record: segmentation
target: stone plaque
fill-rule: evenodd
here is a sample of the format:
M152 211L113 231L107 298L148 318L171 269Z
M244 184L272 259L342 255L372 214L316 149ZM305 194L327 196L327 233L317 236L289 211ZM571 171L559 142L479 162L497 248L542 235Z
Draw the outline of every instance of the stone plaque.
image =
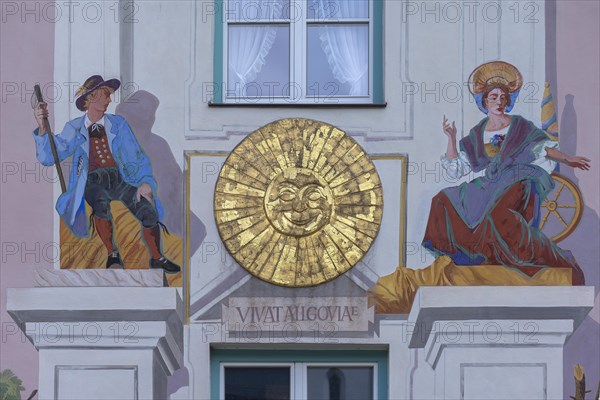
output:
M300 297L296 298L278 297L255 297L251 298L241 297L239 298L229 298L228 305L222 305L222 321L227 323L230 331L241 331L252 327L263 331L288 329L292 326L296 329L305 332L332 326L336 332L369 332L369 324L374 321L374 307L368 308L367 297Z

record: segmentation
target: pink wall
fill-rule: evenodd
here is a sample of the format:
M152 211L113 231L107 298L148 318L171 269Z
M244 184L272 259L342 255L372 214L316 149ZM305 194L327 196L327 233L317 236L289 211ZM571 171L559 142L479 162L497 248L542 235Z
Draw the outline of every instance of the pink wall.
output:
M577 153L593 159L591 172L577 171L576 175L579 179L579 185L584 194L586 204L596 212L600 212L600 199L598 185L600 166L600 114L599 110L600 106L600 2L596 1L561 0L557 2L556 52L557 58L558 92L558 110L562 112L567 94L574 94L574 104L577 117ZM568 135L568 131L560 134Z
M38 386L38 355L32 345L19 334L13 334L16 327L6 312L6 287L32 287L35 269L52 267L53 214L48 211L53 209L52 183L47 179L52 176L37 163L30 131L35 127L30 101L30 92L37 81L43 85L53 82L54 26L40 15L46 2L27 2L33 13L23 14L21 7L24 3L1 1L0 5L2 9L0 29L0 79L2 87L2 97L0 105L0 147L2 174L0 201L1 222L0 231L2 250L0 273L0 318L2 339L0 343L0 371L10 367L22 380L26 390L22 393L25 398Z
M600 56L600 1L574 1L557 0L556 5L557 18L556 25L556 50L557 96L559 121L561 125L561 148L575 154L583 155L593 160L591 171L576 171L571 177L576 181L582 192L586 206L581 223L573 235L560 244L563 248L571 250L586 274L586 284L595 285L597 296L600 284L600 252L599 248L600 224L598 216L600 212L600 191L598 187L600 172ZM575 394L572 367L579 362L585 369L588 389L592 390L591 396L595 393L600 377L600 326L596 315L596 320L588 317L566 345L564 355L564 399ZM599 302L597 297L594 313L598 315ZM573 174L565 169L564 174Z

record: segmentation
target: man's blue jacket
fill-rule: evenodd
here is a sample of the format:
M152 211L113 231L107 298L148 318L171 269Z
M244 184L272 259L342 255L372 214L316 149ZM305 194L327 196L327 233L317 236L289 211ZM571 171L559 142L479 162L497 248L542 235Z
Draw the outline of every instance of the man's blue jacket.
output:
M67 191L59 196L56 205L56 209L67 225L76 236L83 237L89 237L88 220L86 216L84 194L88 173L89 135L85 125L85 116L81 116L66 123L62 132L54 137L57 151L60 161L73 155L73 161ZM140 146L127 122L122 116L109 114L105 114L105 129L109 145L115 161L125 182L138 188L143 183L149 184L153 191L153 197L160 221L163 216L163 208L156 194L157 188L156 181L153 176L150 161ZM33 132L37 150L37 158L45 166L53 165L54 161L48 135L38 136L38 127Z

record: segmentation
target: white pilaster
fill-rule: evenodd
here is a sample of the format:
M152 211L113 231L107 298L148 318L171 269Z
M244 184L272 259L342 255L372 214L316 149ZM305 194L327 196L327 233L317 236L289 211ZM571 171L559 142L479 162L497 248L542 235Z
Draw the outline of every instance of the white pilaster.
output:
M122 287L54 287L50 288L9 289L7 305L8 312L40 353L39 380L39 399L66 399L91 400L120 398L125 399L165 399L167 394L166 378L182 366L183 337L182 316L182 302L176 288Z
M594 287L482 287L423 287L419 289L408 320L411 327L410 347L422 349L426 365L420 367L433 369L435 399L487 399L510 398L545 399L562 398L563 365L562 355L565 342L594 305ZM417 393L422 390L415 388Z

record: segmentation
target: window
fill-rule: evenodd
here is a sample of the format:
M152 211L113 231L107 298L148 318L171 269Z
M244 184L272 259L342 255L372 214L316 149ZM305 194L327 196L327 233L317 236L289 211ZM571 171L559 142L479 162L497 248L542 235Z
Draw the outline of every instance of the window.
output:
M223 83L215 92L214 103L239 104L370 104L383 103L382 77L382 28L383 0L216 0L219 4L217 15L218 21L215 38L215 81Z
M223 375L224 379L223 388L223 398L226 400L256 399L273 400L289 400L291 397L291 366L283 366L273 365L269 366L245 365L223 365Z
M302 399L341 400L363 400L376 398L376 390L374 386L375 364L324 364L302 363L295 362L287 365L262 364L258 363L248 364L221 364L223 378L221 399L228 400L279 400Z
M311 399L342 400L354 400L375 399L374 374L376 369L376 365L348 365L341 364L333 366L308 365L306 369L307 381L306 398Z
M383 351L347 351L245 350L213 350L211 352L211 369L212 381L211 397L226 400L255 399L301 399L358 400L378 398L387 398L387 353Z

